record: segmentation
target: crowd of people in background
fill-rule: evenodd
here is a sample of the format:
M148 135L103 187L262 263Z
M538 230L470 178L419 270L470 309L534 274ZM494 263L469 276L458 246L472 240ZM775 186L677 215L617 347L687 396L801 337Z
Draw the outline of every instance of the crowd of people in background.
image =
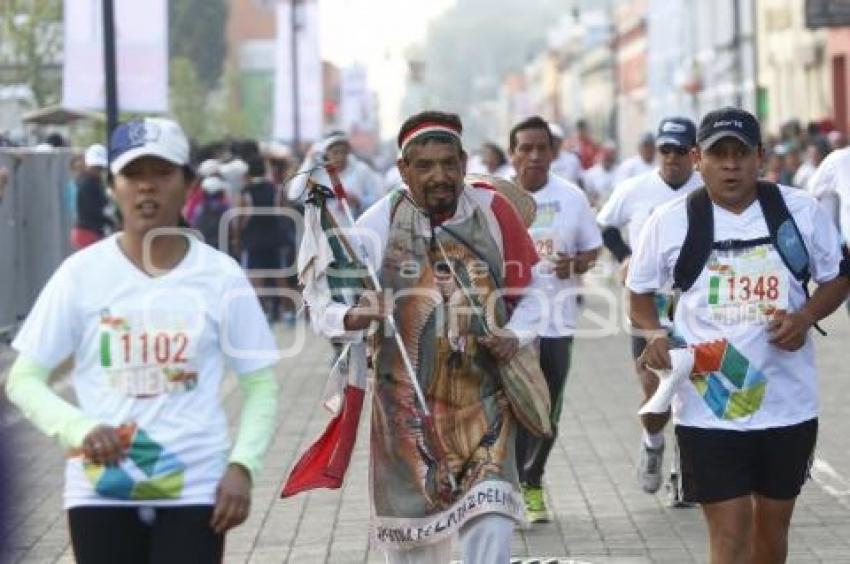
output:
M186 224L199 232L205 241L238 259L246 269L272 271L294 266L297 245L293 213L302 213L307 173L326 162L338 170L355 218L386 194L404 184L394 163L385 170L376 169L367 158L356 155L345 132L334 130L313 144L302 159L287 145L243 139L228 139L192 148L196 174L191 183L183 214ZM635 148L619 147L611 140L595 140L586 121L579 118L569 130L556 123L548 124L558 151L551 164L551 172L581 188L593 209L599 210L626 181L657 168L656 136L650 131L641 135ZM114 232L121 220L106 183L106 147L96 143L70 161L72 179L65 189L64 204L74 224L69 238L76 251ZM765 180L816 192L812 182L822 162L832 152L847 146L846 135L826 124L812 122L804 128L798 120L790 120L776 134L765 137L765 164L761 175ZM517 174L502 143L488 141L470 155L467 171L514 180ZM259 292L269 294L262 301L270 320L293 323L298 305L274 296L277 289L295 288L295 276L283 277L253 278ZM67 147L67 141L54 134L38 147L42 149ZM320 183L331 185L324 170L314 170L313 179ZM239 211L246 207L279 210L254 213ZM837 223L839 214L838 205L827 199ZM349 223L338 208L335 214L341 226ZM231 219L224 230L218 229L226 213Z

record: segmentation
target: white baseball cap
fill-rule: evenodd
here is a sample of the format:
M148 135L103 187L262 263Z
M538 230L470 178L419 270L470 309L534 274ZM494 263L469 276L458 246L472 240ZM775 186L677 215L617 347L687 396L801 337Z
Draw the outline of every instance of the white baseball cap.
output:
M87 148L84 157L84 162L86 167L101 167L106 168L108 165L107 151L104 145L100 144L93 144Z
M198 165L197 173L199 176L205 178L219 173L221 167L221 163L215 159L206 159Z
M210 194L214 194L218 192L226 190L228 188L228 184L219 176L209 176L204 178L201 184L201 187L204 192Z
M189 144L185 134L179 125L173 120L162 118L144 118L123 123L116 127L111 137L109 149L110 167L113 174L119 174L124 167L132 161L142 157L149 156L157 157L179 166L183 166L189 164Z
M218 173L227 180L232 182L232 181L240 179L248 173L249 169L248 165L242 159L236 158L228 162L221 164Z

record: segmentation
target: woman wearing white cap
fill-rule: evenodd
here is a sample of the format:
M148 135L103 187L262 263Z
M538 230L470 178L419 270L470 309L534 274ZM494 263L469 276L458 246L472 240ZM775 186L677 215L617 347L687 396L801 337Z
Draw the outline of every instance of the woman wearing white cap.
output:
M19 353L6 384L7 395L37 427L68 449L64 498L75 559L80 564L221 562L225 531L243 522L249 512L252 485L275 425L277 389L272 370L278 358L276 346L252 288L235 261L177 229L187 189L189 145L179 125L167 119L145 119L119 125L112 136L110 152L115 194L125 222L122 231L67 258L47 283L13 344ZM237 440L230 450L225 416L218 395L225 366L236 372L244 400ZM73 354L72 380L79 406L67 402L46 386L50 371Z

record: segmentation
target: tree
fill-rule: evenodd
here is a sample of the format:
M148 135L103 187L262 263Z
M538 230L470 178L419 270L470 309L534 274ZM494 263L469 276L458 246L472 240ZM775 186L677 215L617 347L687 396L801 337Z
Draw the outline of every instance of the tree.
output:
M228 110L226 100L227 96L226 91L220 89L210 94L206 93L192 62L182 56L171 59L170 68L170 104L172 113L190 138L201 144L229 136L245 135L247 131L245 116L241 111Z
M60 94L61 70L58 62L62 47L62 7L61 0L1 0L0 5L0 77L0 83L16 83L30 85L36 104L40 107L57 102Z
M204 90L208 92L217 86L222 75L226 51L226 26L228 15L228 9L224 0L169 0L169 44L171 58L183 58L194 65L198 79Z
M172 57L170 64L170 102L171 110L177 120L182 126L188 136L197 140L205 139L207 117L205 110L207 98L193 63L184 57Z

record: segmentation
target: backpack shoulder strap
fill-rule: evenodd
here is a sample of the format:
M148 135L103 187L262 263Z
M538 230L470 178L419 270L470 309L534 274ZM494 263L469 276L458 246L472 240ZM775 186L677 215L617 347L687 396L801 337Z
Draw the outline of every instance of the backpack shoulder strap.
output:
M783 262L795 278L802 286L806 299L810 299L808 284L811 278L810 266L810 258L800 231L790 212L777 184L759 181L757 187L757 193L764 217L768 227L772 243ZM827 335L817 322L814 327L821 335Z
M805 284L810 279L809 260L809 255L801 234L790 212L778 186L774 183L764 182L759 182L757 186L757 192L760 205L767 224L772 243L786 266L797 280Z
M674 268L673 277L673 288L684 292L688 290L698 278L710 256L714 236L713 213L712 204L705 186L689 194L686 201L688 225L687 232Z

